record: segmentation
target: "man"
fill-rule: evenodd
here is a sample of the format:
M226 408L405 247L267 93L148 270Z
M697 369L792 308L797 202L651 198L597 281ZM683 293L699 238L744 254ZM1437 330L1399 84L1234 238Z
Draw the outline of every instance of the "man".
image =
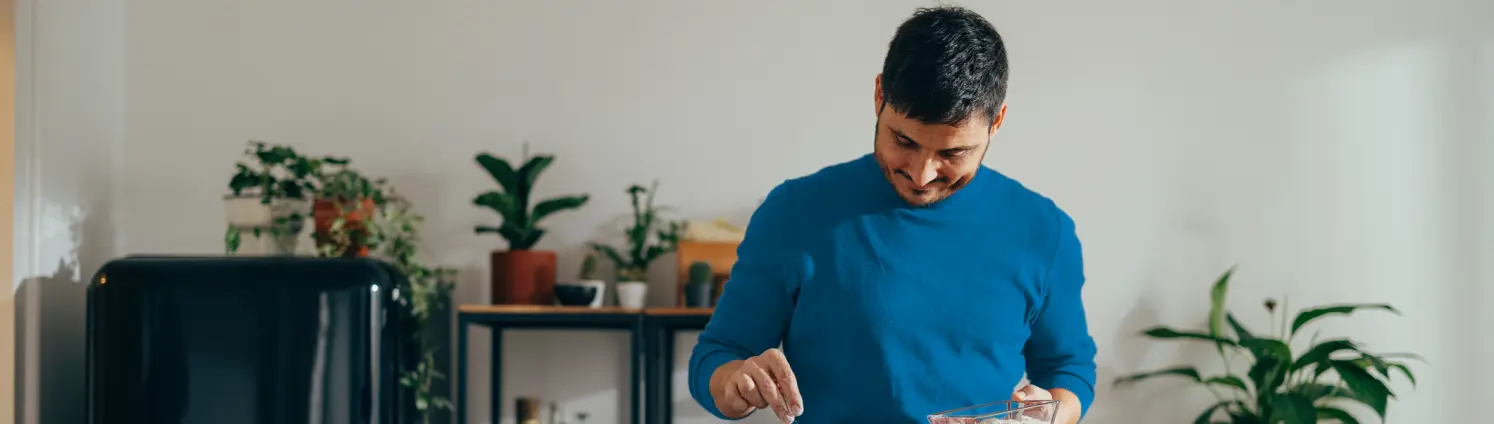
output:
M788 181L773 189L751 219L729 282L692 355L689 370L691 395L716 417L736 420L764 408L786 422L839 423L915 423L934 412L1007 399L1060 401L1059 423L1077 423L1094 398L1096 348L1087 328L1081 296L1084 281L1080 246L1072 220L1055 203L981 163L1004 118L1008 68L1002 38L986 20L969 10L949 7L920 10L898 28L876 83L873 106L877 117L874 153ZM1032 384L1012 392L1025 373Z

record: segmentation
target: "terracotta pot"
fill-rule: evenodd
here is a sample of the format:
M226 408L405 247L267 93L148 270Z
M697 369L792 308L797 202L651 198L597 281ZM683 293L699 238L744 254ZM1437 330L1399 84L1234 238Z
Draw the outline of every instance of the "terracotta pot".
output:
M519 304L552 305L554 301L554 286L556 282L556 255L555 251L535 250L493 251L490 256L491 286L491 301L495 304Z
M351 245L347 250L346 256L354 256L359 257L368 256L370 250L364 245L368 232L365 223L373 218L376 208L373 199L363 199L356 201L356 208L344 207L344 205L352 205L354 201L335 199L316 199L313 204L314 233L318 248L331 242L328 235L335 220L340 217L344 219L344 229L350 233Z

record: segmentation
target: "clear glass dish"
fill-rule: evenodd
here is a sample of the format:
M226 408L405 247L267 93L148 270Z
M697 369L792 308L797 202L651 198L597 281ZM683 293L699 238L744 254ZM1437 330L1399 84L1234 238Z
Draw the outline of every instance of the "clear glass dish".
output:
M1057 401L1001 401L944 411L932 414L927 417L930 424L1053 424L1058 407Z

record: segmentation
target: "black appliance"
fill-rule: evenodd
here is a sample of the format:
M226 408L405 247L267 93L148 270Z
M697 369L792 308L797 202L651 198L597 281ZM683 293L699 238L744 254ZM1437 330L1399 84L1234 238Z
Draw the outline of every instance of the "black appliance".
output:
M399 385L399 375L416 357L405 327L410 320L398 303L402 275L383 262L370 259L330 259L283 257L127 257L105 264L89 282L87 306L87 422L94 424L139 423L204 424L396 424L411 416L410 394Z

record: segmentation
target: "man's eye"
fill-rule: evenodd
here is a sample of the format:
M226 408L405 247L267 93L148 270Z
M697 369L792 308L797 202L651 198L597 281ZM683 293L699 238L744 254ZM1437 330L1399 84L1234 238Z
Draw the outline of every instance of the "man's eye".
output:
M917 144L904 140L896 140L896 145L903 148L912 149L917 147Z
M947 159L957 159L964 156L968 150L960 150L956 151L945 151L941 152L941 156Z

